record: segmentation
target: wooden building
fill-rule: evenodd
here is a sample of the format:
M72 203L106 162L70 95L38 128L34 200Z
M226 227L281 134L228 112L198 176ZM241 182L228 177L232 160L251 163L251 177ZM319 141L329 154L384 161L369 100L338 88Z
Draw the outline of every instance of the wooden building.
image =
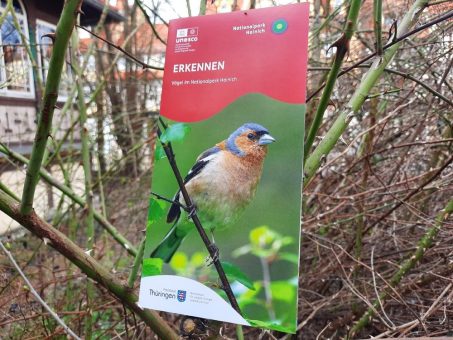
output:
M1 23L0 48L0 142L4 143L14 150L23 154L29 154L36 129L36 117L42 96L39 84L45 84L46 75L52 46L50 39L44 36L55 31L56 26L65 0L13 0L14 16L9 12ZM82 7L83 14L80 18L82 26L93 26L98 22L104 7L103 3L97 0L84 0ZM66 101L73 79L70 68L66 64L61 81L59 97L57 106L61 107ZM72 122L70 117L61 117L59 109L57 109L54 116L54 127L56 127L56 138L61 137ZM109 9L105 23L122 21L123 17L115 10ZM7 0L0 0L0 18L7 8ZM32 68L32 58L36 63L36 67ZM25 39L28 44L23 44Z

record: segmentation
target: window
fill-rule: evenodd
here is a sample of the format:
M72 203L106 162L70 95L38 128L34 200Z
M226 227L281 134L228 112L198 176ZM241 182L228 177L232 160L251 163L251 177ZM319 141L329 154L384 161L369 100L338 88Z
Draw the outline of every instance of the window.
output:
M28 41L23 41L22 36L28 37L28 28L25 11L21 4L17 1L13 1L13 7L15 15L17 19L17 25L15 25L14 19L11 13L7 14L1 26L0 43L1 48L0 53L0 95L20 97L34 98L33 73L29 57L24 43L28 43ZM0 15L6 11L6 0L0 0Z
M52 24L39 19L37 19L36 24L36 37L38 57L38 64L41 74L41 78L43 79L43 83L45 83L49 65L52 49L52 42L50 38L44 36L48 34L55 33L56 29L56 26ZM72 75L70 66L66 63L63 66L63 71L60 83L59 99L63 99L68 96L71 88ZM69 60L70 56L70 50L66 55L66 60Z

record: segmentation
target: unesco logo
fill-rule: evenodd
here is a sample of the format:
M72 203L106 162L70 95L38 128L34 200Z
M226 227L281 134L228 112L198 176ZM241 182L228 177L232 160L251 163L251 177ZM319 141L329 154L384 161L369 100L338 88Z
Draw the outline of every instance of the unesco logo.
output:
M177 29L176 34L176 43L198 42L198 27L193 27L191 28L187 28Z
M282 34L287 31L288 26L288 22L284 19L279 19L275 21L274 21L272 25L272 32L276 34Z
M180 302L184 302L186 299L186 291L184 290L178 290L177 293L177 300Z

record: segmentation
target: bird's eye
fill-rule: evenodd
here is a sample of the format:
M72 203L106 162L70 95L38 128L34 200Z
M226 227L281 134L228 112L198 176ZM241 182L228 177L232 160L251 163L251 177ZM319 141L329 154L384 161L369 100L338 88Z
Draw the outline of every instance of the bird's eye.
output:
M255 136L254 135L253 133L249 133L247 137L249 138L247 139L253 140Z

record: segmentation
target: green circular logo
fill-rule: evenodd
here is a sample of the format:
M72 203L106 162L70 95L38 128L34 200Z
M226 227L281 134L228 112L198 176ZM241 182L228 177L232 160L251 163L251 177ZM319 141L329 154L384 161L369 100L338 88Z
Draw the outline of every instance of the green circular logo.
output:
M284 19L279 19L275 21L274 21L272 25L272 31L277 34L281 34L285 32L287 30L288 26L288 24L286 20Z

